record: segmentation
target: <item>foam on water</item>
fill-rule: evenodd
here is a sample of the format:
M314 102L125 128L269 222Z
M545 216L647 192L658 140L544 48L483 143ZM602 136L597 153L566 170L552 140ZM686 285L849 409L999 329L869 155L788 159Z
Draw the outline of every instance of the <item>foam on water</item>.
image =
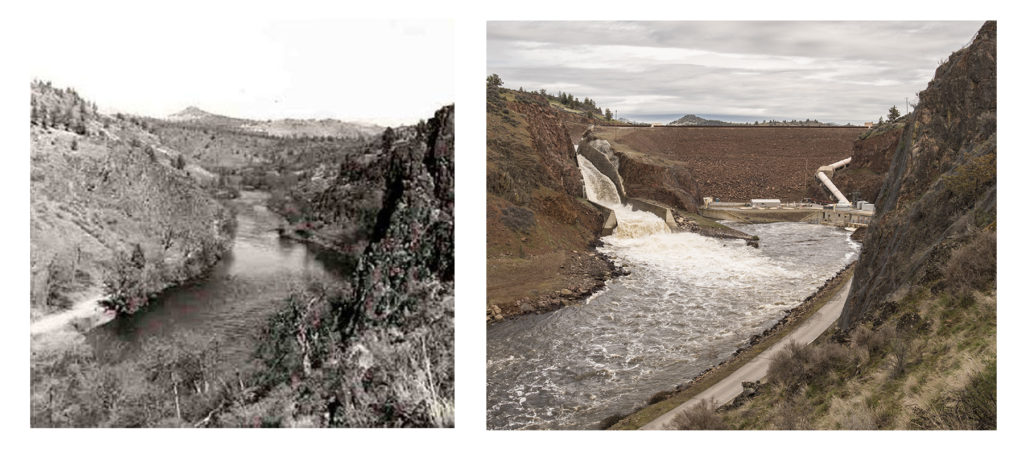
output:
M659 233L669 233L670 231L664 220L649 212L634 209L631 205L623 205L613 182L596 168L588 159L581 154L577 154L577 160L584 179L586 193L589 200L611 209L615 212L617 224L613 237L624 238L636 238Z
M598 172L585 158L578 157L590 199L621 213L620 225L599 250L630 270L632 274L609 281L605 289L591 296L585 304L496 324L488 328L488 427L501 429L550 428L592 428L609 415L626 412L644 404L651 395L671 388L728 357L740 345L775 322L825 280L855 258L860 246L849 240L849 233L840 229L800 223L730 226L761 237L761 248L746 247L742 240L722 241L688 233L670 233L662 220L646 212L637 212L621 204L610 180Z

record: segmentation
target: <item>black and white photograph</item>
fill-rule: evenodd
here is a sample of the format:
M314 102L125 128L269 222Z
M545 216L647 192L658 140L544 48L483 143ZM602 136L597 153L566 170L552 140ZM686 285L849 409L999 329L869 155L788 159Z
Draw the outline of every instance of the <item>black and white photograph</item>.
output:
M148 15L128 21L75 22L33 44L30 108L30 183L31 427L454 427L454 87L453 22L449 20L375 20L277 19L226 21L196 17L185 26Z

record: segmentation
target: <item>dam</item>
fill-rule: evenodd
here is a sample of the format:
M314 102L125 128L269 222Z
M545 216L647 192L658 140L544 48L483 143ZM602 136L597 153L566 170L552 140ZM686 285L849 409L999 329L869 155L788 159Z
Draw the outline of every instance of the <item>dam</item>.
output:
M730 356L741 345L776 322L824 282L856 258L861 248L844 229L807 223L728 224L734 228L761 238L761 248L748 247L743 240L714 239L687 232L672 232L663 218L624 202L614 183L583 155L577 157L588 200L613 212L617 222L598 250L630 273L607 282L606 289L592 295L585 303L542 314L527 315L488 326L487 365L488 429L570 429L595 428L610 416L625 414L644 405L650 396L683 383Z

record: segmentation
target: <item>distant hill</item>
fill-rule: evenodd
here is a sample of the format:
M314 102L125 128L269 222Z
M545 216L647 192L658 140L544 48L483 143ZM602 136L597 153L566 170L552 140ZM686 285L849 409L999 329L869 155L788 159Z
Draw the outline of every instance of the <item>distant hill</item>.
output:
M702 118L692 114L688 114L670 123L667 125L676 126L722 126L735 125L733 123L717 120L711 120Z
M273 136L314 137L364 138L378 135L384 131L383 127L372 124L349 122L331 119L307 120L283 119L243 125L242 128L253 131L266 133Z
M787 127L823 127L836 126L836 124L830 123L826 123L815 120L808 119L800 121L796 120L780 121L775 120L763 121L757 121L753 123L740 123L706 119L692 114L688 114L668 124L670 126L752 126Z
M342 121L333 119L293 119L265 120L261 121L229 117L208 112L193 106L191 106L179 112L168 116L168 120L176 122L196 122L214 126L234 128L247 132L264 133L268 135L282 137L325 137L348 138L367 138L378 135L384 131L383 127L372 124Z

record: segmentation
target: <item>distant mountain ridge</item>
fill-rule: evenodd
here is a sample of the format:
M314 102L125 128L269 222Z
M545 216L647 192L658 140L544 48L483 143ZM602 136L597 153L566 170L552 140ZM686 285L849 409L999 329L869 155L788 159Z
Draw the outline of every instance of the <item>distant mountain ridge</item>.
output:
M753 123L746 122L742 123L706 119L693 114L688 114L667 124L670 126L748 126L752 125L757 126L762 126L783 127L788 126L811 127L822 127L837 126L833 123L824 123L817 120L808 119L800 121L796 120L786 121L767 120L765 121L756 121Z
M710 120L692 114L688 114L670 123L667 125L678 126L722 126L733 125L733 123L717 120Z
M199 122L216 126L237 128L244 131L264 133L272 136L287 137L317 137L364 138L378 135L384 131L384 127L373 124L349 122L333 119L301 119L255 120L236 118L211 113L194 106L190 106L179 112L170 115L166 118L171 121L186 122Z

